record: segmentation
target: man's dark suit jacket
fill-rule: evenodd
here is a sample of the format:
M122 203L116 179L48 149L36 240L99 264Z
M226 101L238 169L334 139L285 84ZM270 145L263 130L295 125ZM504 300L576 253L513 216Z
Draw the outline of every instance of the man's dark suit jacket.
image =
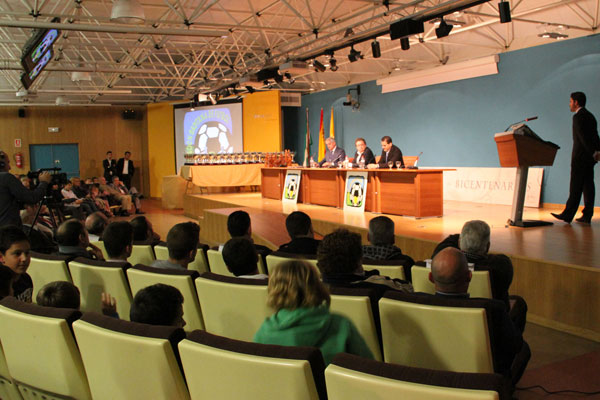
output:
M582 108L573 115L573 145L571 166L577 168L587 168L592 167L596 162L593 157L594 152L600 150L600 140L598 135L596 118L586 109Z
M382 152L381 157L379 163L380 168L387 168L388 166L388 162L393 160L394 164L394 169L395 167L395 163L396 161L400 161L402 166L404 166L403 156L401 151L397 146L393 145L392 146L386 159L386 152L382 150Z
M328 150L330 149L327 149L325 154L325 158L319 161L319 166L321 166L326 162L327 162L331 163L335 161L337 163L342 162L345 160L346 154L344 150L338 146L336 146L333 153Z
M304 237L294 239L288 243L281 245L277 251L282 252L294 254L311 255L316 255L318 246L320 241L313 238Z
M124 158L120 158L117 162L116 168L117 174L121 177L125 159ZM129 172L129 177L133 177L135 169L134 166L133 162L130 158L129 162L129 166L128 170Z
M108 159L104 159L103 162L104 176L108 183L112 183L112 177L115 176L116 170L116 160L112 159L109 161Z
M362 156L364 159L365 165L372 164L376 163L375 162L375 158L373 154L373 153L369 147L366 147L364 152L363 152ZM360 160L356 159L358 158L358 152L355 152L354 157L354 161L352 162L358 164Z

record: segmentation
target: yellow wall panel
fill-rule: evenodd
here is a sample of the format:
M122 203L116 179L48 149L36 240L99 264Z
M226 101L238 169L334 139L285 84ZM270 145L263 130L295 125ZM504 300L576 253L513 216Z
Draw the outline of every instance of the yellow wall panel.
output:
M156 104L149 104L147 110L148 126L147 132L148 142L148 161L150 193L150 197L162 197L162 177L168 175L176 174L175 167L174 134L173 115L173 105L168 103L158 103Z
M283 146L282 133L282 125L280 95L279 91L273 90L274 91L257 92L245 95L243 101L243 107L244 151L248 152L257 151L281 151Z

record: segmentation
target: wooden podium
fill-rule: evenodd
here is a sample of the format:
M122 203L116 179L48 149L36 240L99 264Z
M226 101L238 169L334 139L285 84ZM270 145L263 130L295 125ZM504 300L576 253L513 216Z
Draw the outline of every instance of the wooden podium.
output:
M520 130L499 133L495 137L501 167L517 167L517 170L510 222L508 223L513 226L527 227L551 225L554 223L534 220L523 220L522 217L527 183L528 169L531 166L551 166L554 161L556 153L560 147L553 143L544 141L539 138L527 128L526 130L535 136L530 136L526 134L514 133Z

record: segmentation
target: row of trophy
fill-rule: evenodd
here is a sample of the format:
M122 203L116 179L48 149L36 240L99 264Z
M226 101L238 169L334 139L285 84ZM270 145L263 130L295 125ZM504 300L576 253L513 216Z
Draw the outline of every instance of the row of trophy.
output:
M264 163L268 153L256 152L246 152L242 153L234 153L212 154L185 154L184 156L186 165L208 165L231 164L247 164Z
M265 167L288 167L292 165L294 161L295 153L289 150L286 150L282 152L266 153L265 160Z

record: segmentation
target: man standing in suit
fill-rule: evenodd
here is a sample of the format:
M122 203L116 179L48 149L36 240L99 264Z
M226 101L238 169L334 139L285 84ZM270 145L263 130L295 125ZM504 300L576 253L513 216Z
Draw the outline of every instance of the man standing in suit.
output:
M116 162L117 161L112 158L112 151L108 151L106 154L106 159L103 160L104 175L105 179L109 182L112 182L112 178L116 175Z
M319 161L319 166L323 166L326 167L332 165L336 165L344 161L346 157L345 151L341 148L337 148L336 142L334 138L329 137L325 141L327 149L325 156L326 157Z
M570 110L575 113L573 117L573 148L572 153L569 197L561 214L550 213L556 218L565 222L570 223L576 215L582 194L584 199L584 207L581 217L575 221L585 224L590 224L593 215L595 198L594 173L594 167L598 159L598 152L600 148L600 141L597 130L597 123L595 117L585 108L586 100L585 94L581 92L575 92L570 95Z
M380 159L378 164L373 164L369 165L369 168L388 168L388 162L393 162L393 166L395 167L396 161L400 161L403 168L404 164L402 153L400 149L397 146L393 145L392 140L390 136L384 136L381 140L382 151Z
M128 150L124 154L124 158L120 158L117 162L116 171L117 169L117 175L129 190L131 187L131 180L134 174L135 169L133 163L130 159L131 154Z
M356 151L354 155L354 159L353 163L358 165L362 162L364 165L375 164L375 158L370 148L366 146L366 142L364 138L357 138L355 141Z

